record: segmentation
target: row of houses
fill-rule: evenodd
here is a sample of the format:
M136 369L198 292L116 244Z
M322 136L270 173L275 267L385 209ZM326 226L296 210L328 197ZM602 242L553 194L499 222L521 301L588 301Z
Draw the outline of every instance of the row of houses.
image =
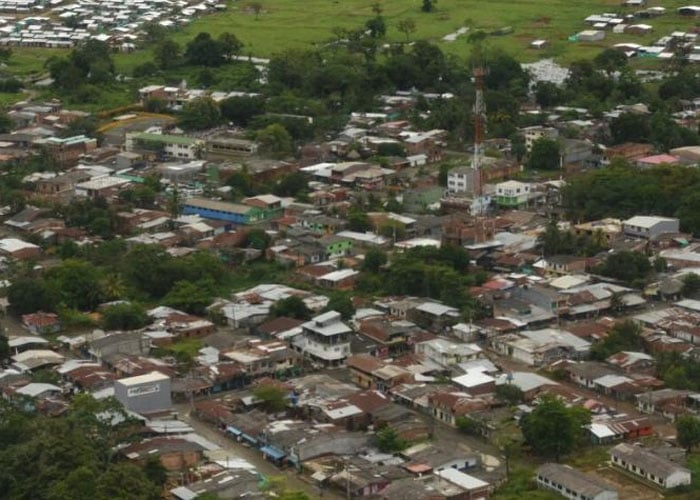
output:
M156 23L164 28L177 28L188 24L199 16L226 9L226 5L214 0L205 0L201 2L177 2L172 5L166 5L161 2L149 0L120 0L98 3L87 0L82 0L66 5L59 5L61 2L36 2L32 0L3 0L0 4L0 10L26 16L19 19L4 19L0 31L0 45L49 48L70 48L83 41L92 39L108 43L116 49L124 51L133 51L142 38L144 23ZM46 16L30 15L41 11L47 12Z

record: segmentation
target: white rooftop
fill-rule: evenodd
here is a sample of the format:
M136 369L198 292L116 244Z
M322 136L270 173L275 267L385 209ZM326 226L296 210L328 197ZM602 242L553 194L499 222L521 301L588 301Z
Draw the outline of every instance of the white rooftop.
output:
M170 380L170 377L157 371L152 371L150 373L132 377L125 378L117 380L117 382L123 385L128 386L133 386L142 384L147 383L159 382L161 381Z
M435 475L452 483L468 491L488 487L489 483L453 468L448 468L436 471Z
M657 224L661 222L678 222L678 219L674 218L663 217L655 216L635 216L623 222L625 225L646 228L650 228Z

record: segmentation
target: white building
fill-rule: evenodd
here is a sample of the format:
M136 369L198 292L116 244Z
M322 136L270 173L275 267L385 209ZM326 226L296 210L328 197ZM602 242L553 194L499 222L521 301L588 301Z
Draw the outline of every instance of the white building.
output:
M171 396L171 381L170 377L157 371L154 371L147 374L121 379L114 382L114 394L116 399L123 404L126 409L139 413L150 413L169 409L172 405Z
M592 500L618 500L618 493L614 488L603 481L593 476L585 474L568 466L554 463L548 463L542 465L537 471L537 482L539 487L553 491L568 499L575 500L581 499Z
M451 193L472 193L474 189L474 169L470 167L464 167L455 169L448 172L447 185L448 191Z
M623 443L616 446L610 450L611 463L616 466L666 489L691 484L691 471L671 461L650 452L638 446Z
M422 354L429 360L443 368L447 368L479 357L483 350L475 344L456 343L442 338L437 338L430 340L417 343L415 349L417 353Z
M532 184L512 180L496 184L496 195L495 200L497 205L511 208L520 207L526 205L531 198L533 191Z
M302 325L302 333L293 340L293 347L311 359L325 366L338 366L344 363L345 359L351 354L350 343L351 328L341 321L340 313L332 310L315 317Z
M626 235L650 239L665 233L678 233L680 229L679 224L679 219L675 218L652 216L635 216L623 222L623 231Z

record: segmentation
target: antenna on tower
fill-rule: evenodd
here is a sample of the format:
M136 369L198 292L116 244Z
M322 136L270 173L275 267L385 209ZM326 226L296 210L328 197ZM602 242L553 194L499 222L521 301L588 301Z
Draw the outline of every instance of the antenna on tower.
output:
M475 93L474 114L474 149L472 161L472 167L474 170L474 195L481 197L483 192L482 187L481 171L483 158L483 146L485 123L485 106L483 94L485 70L480 64L474 70Z
M481 59L477 58L475 67L473 72L475 87L474 118L474 142L472 162L473 178L473 192L472 215L480 216L486 207L487 201L483 193L483 177L482 173L484 150L483 144L486 124L486 110L484 98L484 78L487 73L481 63Z

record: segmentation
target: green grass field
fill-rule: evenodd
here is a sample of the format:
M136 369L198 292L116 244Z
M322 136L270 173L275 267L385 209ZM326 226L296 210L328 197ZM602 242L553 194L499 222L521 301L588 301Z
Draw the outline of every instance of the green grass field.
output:
M654 25L656 29L652 35L645 37L609 34L604 42L593 44L569 42L567 37L587 28L582 20L590 14L623 11L620 0L438 0L434 13L420 12L421 0L380 0L388 29L387 34L388 41L406 41L405 37L396 27L400 20L410 18L415 21L416 31L410 39L427 39L437 43L447 52L466 57L470 50L465 35L452 42L441 41L444 36L462 27L490 32L509 26L514 32L505 36L489 36L487 45L503 49L524 61L535 60L543 57L555 57L564 63L582 57L591 57L608 45L625 41L650 42L674 30L687 30L696 24L695 20L683 19L675 13L675 8L689 3L681 0L650 0L649 6L662 5L668 9L666 15L652 20L639 21ZM201 31L207 31L215 35L227 31L235 33L246 45L244 52L263 57L291 48L309 48L333 39L332 28L357 28L374 15L372 11L373 0L308 0L302 4L289 0L262 0L264 11L257 17L246 8L246 0L230 2L227 12L201 18L173 36L179 41L185 42ZM530 42L540 38L547 39L551 44L549 49L539 51L528 48Z
M665 6L668 13L655 19L637 21L654 25L654 33L642 36L607 33L605 41L594 43L569 42L570 36L587 28L583 21L588 15L606 12L626 12L619 0L437 0L435 12L427 13L420 12L421 0L380 0L387 27L387 42L406 42L406 36L397 29L399 21L410 18L415 22L416 31L410 35L410 40L424 39L436 43L447 53L466 59L472 49L465 34L450 42L442 40L444 36L466 26L471 31L482 30L489 33L509 26L512 30L508 35L489 35L486 42L487 47L504 50L524 62L551 57L563 64L582 58L592 58L605 47L622 42L649 43L676 30L687 31L700 25L700 20L682 18L675 13L678 6L689 4L684 0L648 0L648 6ZM199 32L208 32L215 36L227 31L235 34L246 44L242 53L262 57L268 57L288 49L307 49L323 45L334 38L333 28L357 29L375 15L372 10L373 0L311 0L301 3L290 0L260 0L264 9L257 17L248 7L248 0L229 0L227 10L221 13L204 16L183 29L172 33L173 38L184 45ZM68 54L65 50L14 48L7 69L21 77L42 75L47 58ZM134 67L153 58L151 50L145 49L129 54L114 54L118 72L130 76ZM535 50L528 47L534 39L547 39L550 44L546 50ZM0 95L0 106L21 99L22 95ZM634 64L645 67L655 67L653 60L641 59ZM127 96L119 95L113 100L120 105Z

